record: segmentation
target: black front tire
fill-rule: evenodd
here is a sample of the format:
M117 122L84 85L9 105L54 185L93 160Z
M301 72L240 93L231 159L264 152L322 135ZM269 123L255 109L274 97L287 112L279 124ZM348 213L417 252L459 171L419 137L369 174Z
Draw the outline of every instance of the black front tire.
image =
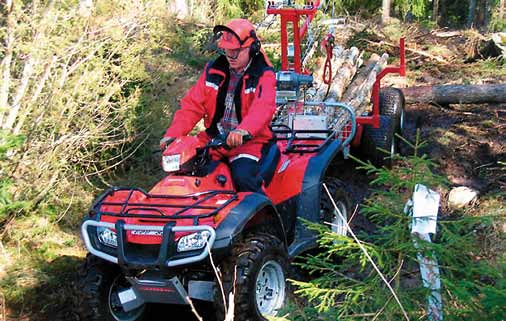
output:
M337 212L333 203L322 185L322 190L320 206L320 217L323 224L330 224L331 230L339 235L343 236L347 235L347 228L341 217ZM331 177L327 177L324 182L336 205L344 219L348 220L351 212L351 199L345 185L341 180Z
M86 258L86 262L80 267L75 292L77 313L80 321L140 321L144 319L146 307L145 305L129 312L124 311L119 301L117 294L118 290L127 288L128 284L121 269L116 265L103 260L89 253Z
M232 251L232 255L221 264L224 291L226 295L227 306L230 291L234 293L234 320L249 321L265 321L267 316L274 316L278 310L284 306L286 298L286 280L288 261L286 249L281 241L273 235L261 233L248 236L236 245ZM224 320L225 314L225 305L223 301L223 296L218 286L215 295L215 300L217 320Z

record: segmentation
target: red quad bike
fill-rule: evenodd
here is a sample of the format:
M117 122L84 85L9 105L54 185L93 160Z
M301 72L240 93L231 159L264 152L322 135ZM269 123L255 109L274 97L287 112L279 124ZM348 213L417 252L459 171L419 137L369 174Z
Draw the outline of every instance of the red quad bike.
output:
M148 192L138 188L113 187L97 198L82 225L81 232L89 254L79 273L77 309L82 320L102 320L130 321L143 320L150 303L165 303L170 314L171 305L188 305L190 299L214 302L218 321L222 321L230 292L235 294L235 320L263 320L274 315L283 307L287 294L286 290L287 266L292 258L316 246L316 236L302 224L300 218L315 222L332 222L333 230L343 236L346 232L345 225L322 188L324 181L331 191L341 213L347 218L350 208L350 200L341 182L325 175L327 168L338 154L346 154L356 129L354 112L347 106L339 103L304 103L296 103L287 111L290 124L309 124L310 129L295 129L285 123L271 126L277 140L268 146L260 162L260 174L263 179L263 193L235 192L228 165L223 161L211 160L210 150L226 147L224 137L216 137L205 145L193 137L178 137L162 154L162 164L167 175ZM342 121L339 130L324 128L322 117L318 126L301 111L308 108L338 112ZM212 265L218 268L221 275L219 283ZM223 296L220 282L225 290Z

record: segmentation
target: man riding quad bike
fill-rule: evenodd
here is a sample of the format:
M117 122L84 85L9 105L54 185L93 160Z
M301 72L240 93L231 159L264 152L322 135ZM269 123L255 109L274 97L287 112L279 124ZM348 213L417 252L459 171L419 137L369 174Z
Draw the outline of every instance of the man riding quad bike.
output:
M162 166L167 175L148 192L139 188L113 187L97 198L81 227L82 236L89 253L79 273L77 310L81 320L137 321L143 319L150 304L188 305L192 299L214 302L218 321L222 321L229 306L229 294L233 294L235 320L263 320L276 314L285 302L287 267L292 258L316 246L316 236L306 229L300 218L313 222L330 222L335 232L344 235L346 231L342 216L346 218L349 211L350 201L342 183L326 174L327 168L339 153L346 153L355 132L355 113L343 104L297 104L289 109L291 123L268 125L275 110L274 95L269 89L275 82L274 74L260 51L259 42L244 21L236 21L214 29L225 40L221 45L239 44L239 48L226 47L220 62L231 66L246 47L250 58L236 80L239 90L230 90L227 84L232 76L215 64L208 65L197 84L183 100L191 106L176 113L174 121L162 141ZM309 105L313 108L339 110L345 119L339 129L329 128L294 130L292 125L298 112ZM186 136L201 115L209 130L195 137ZM321 188L323 183L327 184L337 205L337 211ZM193 117L190 122L176 123L187 117ZM214 95L213 102L200 94ZM215 111L210 114L207 104L211 104ZM237 166L233 164L242 159L247 161ZM249 70L257 65L263 68Z
M326 169L336 155L349 143L349 139L341 139L335 131L295 131L282 127L274 130L279 137L277 144L271 144L261 160L259 174L262 179L262 193L235 191L227 162L210 158L210 150L223 148L226 144L224 138L219 136L204 145L198 138L189 136L178 137L163 153L163 166L168 175L153 187L148 193L138 188L113 187L97 198L81 228L84 242L89 252L86 263L80 270L78 303L79 314L83 320L141 320L149 303L189 304L190 298L215 302L218 320L223 320L230 291L234 294L236 320L266 320L266 316L273 316L282 307L286 297L287 264L295 256L316 246L316 236L304 228L298 218L302 218L315 222L330 222L334 231L345 235L344 223L322 190L322 182L326 182L342 215L346 217L349 211L350 201L342 183L325 175ZM218 268L222 277L218 280L214 268Z

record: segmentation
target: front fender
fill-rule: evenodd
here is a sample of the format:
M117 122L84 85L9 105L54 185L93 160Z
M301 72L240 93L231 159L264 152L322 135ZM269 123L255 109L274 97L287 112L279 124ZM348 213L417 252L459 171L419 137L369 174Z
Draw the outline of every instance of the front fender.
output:
M253 193L248 195L235 207L229 212L227 216L219 225L216 230L216 239L212 250L215 253L223 253L228 251L243 231L250 228L254 224L261 224L268 223L270 228L273 228L276 234L284 243L286 248L287 243L285 229L282 222L281 217L269 198L264 195L257 193Z

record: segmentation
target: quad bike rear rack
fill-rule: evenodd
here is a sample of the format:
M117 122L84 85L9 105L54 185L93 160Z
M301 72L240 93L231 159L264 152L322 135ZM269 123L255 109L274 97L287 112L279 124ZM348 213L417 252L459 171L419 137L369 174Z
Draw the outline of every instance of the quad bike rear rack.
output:
M283 140L287 140L288 142L284 153L298 153L302 154L307 153L314 153L318 152L328 144L332 140L336 138L336 131L330 130L293 130L289 127L283 124L271 124L272 130L276 136L278 141ZM325 138L318 136L325 133ZM316 143L309 143L306 141L313 141ZM305 143L297 143L302 141Z
M106 191L93 206L92 214L106 215L116 217L148 218L185 219L194 219L194 225L198 225L199 219L214 216L227 206L232 202L238 199L236 191L213 190L200 193L181 195L168 195L150 194L140 188L122 187L115 187ZM124 200L118 201L105 201L106 197L113 196L116 192L126 191L129 193ZM196 201L192 204L179 205L177 204L167 204L167 200L192 199ZM224 202L219 202L218 205L202 205L207 202L217 204L217 202L212 202L213 198L225 195L230 195ZM148 202L132 202L131 200L135 193L141 193ZM199 214L182 214L192 209L203 210L208 210L207 212ZM101 211L102 206L110 206L121 207L116 211ZM167 208L180 209L175 212L168 214L161 209ZM132 212L145 212L143 213L134 213ZM157 214L148 214L149 212Z
M338 138L341 142L346 157L349 150L349 146L355 135L356 131L356 117L352 108L347 105L342 103L320 102L306 102L300 103L296 102L285 106L286 111L282 111L281 122L271 124L271 128L278 141L288 140L284 153L297 153L301 154L318 152L334 140ZM328 129L294 129L294 125L290 126L289 118L294 119L297 115L308 116L313 116L319 118L327 118ZM306 109L313 109L313 113L306 114Z

